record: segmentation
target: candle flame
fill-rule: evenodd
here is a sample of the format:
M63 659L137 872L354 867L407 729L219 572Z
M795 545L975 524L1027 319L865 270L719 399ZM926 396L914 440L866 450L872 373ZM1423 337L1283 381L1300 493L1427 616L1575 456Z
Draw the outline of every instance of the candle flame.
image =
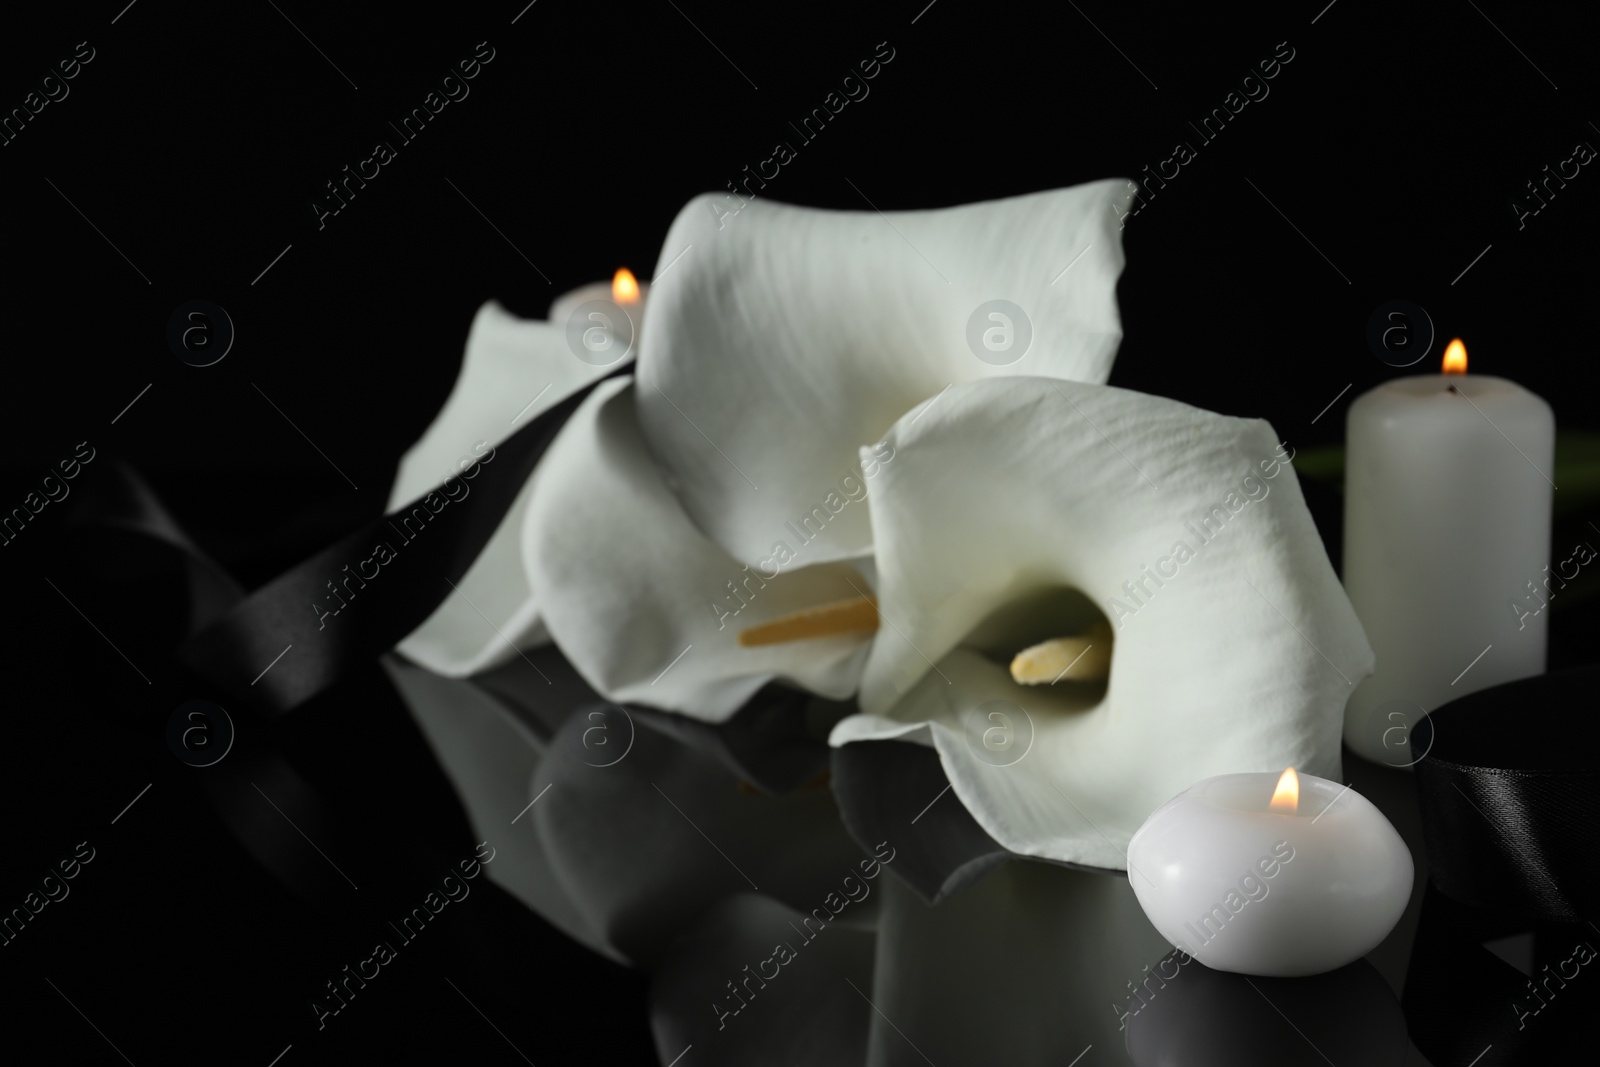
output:
M1457 337L1451 341L1444 352L1442 367L1442 373L1447 375L1458 374L1465 374L1467 370L1467 353L1464 343Z
M613 299L619 304L633 304L638 302L640 295L639 284L631 271L624 267L617 270L614 276L612 284Z
M1299 781L1295 769L1291 766L1282 773L1268 807L1273 811L1293 814L1297 812L1299 795Z

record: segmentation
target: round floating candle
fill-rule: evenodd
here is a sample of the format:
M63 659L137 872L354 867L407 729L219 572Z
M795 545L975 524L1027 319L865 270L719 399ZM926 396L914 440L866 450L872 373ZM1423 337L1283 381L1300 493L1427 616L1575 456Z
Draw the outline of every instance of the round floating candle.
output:
M1409 898L1414 872L1411 855L1393 827L1371 802L1339 783L1289 770L1279 775L1272 772L1229 774L1203 780L1151 813L1128 847L1128 877L1146 915L1168 942L1211 968L1255 975L1289 977L1321 973L1347 964L1373 949L1396 924Z

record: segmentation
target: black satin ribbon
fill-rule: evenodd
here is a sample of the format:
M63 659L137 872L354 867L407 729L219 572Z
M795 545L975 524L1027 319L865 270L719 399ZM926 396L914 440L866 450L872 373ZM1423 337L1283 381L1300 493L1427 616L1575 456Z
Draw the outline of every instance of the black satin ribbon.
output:
M436 514L425 506L408 527L416 503L371 521L256 590L184 643L177 658L241 702L273 714L288 711L336 682L343 675L392 648L432 614L474 562L566 419L601 381L632 372L631 361L539 414L494 449L492 460L479 464L464 496L452 501L443 484L434 491L447 502ZM323 618L316 605L334 604L328 582L342 592L344 581L380 542L392 546L395 556L370 580L364 581L336 617Z
M1415 767L1430 876L1404 991L1404 1005L1413 1042L1435 1063L1505 1064L1551 1062L1583 1032L1600 1002L1600 960L1584 965L1576 960L1600 945L1600 931L1593 923L1600 897L1600 864L1595 829L1600 823L1600 769L1585 743L1600 681L1600 667L1588 667L1508 683L1462 697L1432 712L1411 736L1412 753L1425 753ZM1532 974L1524 973L1484 947L1485 943L1533 932Z
M1600 691L1600 667L1590 667L1511 682L1467 695L1433 712L1412 738L1412 749L1427 754L1415 767L1433 880L1442 892L1470 906L1511 913L1532 920L1575 922L1600 912L1600 851L1596 847L1596 829L1600 824L1600 766L1584 741L1592 735L1592 718Z
M229 572L195 544L184 529L166 509L157 495L132 466L113 456L108 476L87 481L73 504L68 526L70 530L111 530L137 537L171 550L181 562L188 601L187 629L190 634L214 622L245 597L244 590Z
M552 406L496 447L492 460L480 463L463 496L446 504L408 541L396 529L412 507L373 520L249 594L195 543L133 468L117 461L76 500L70 526L88 532L108 530L132 535L175 556L187 574L181 587L188 599L188 635L176 651L180 666L199 675L182 683L190 696L214 685L234 712L235 741L225 760L194 771L215 812L242 846L286 888L305 901L331 914L350 914L357 905L352 872L333 867L325 855L356 856L371 830L358 831L284 753L291 721L280 716L391 649L436 609L477 557L562 425L602 378ZM368 558L378 540L396 545L396 555L335 618L322 620L313 605L328 602L326 582L345 578L344 566ZM434 855L443 870L460 844L412 840L399 831L394 846L412 858ZM291 825L318 843L321 855L305 848L285 827ZM177 586L153 583L144 597L171 596ZM294 648L264 675L260 672L291 644ZM630 373L630 362L606 377Z

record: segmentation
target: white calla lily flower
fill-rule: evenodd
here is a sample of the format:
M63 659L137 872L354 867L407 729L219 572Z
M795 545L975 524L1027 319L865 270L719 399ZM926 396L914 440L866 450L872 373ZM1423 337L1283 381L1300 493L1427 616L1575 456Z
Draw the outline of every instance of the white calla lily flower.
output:
M834 727L831 744L900 738L933 744L958 797L989 834L1013 852L1102 867L1123 867L1126 844L1148 813L1198 779L1225 772L1295 768L1337 778L1343 707L1354 684L1373 670L1374 656L1325 552L1281 445L1266 422L1222 416L1173 401L1110 387L1030 378L969 383L900 421L887 437L894 450L870 496L883 620L865 667L858 713ZM1099 615L1112 622L1109 676L1103 685L1070 681L1020 686L1006 667L1015 652L1040 640L1083 631Z

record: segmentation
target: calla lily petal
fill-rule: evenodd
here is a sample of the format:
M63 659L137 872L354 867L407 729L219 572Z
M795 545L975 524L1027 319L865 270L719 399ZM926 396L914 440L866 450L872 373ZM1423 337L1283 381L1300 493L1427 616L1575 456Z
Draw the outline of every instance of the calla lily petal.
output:
M1220 416L1173 401L1110 387L1030 378L964 384L896 425L887 438L895 451L870 495L885 626L877 636L861 683L862 714L842 721L829 736L833 745L927 732L959 797L986 832L1015 853L1120 869L1128 840L1150 811L1200 778L1226 772L1295 768L1337 778L1342 710L1353 685L1373 669L1373 653L1329 562L1278 441L1267 422ZM1053 587L1078 591L1113 623L1115 645L1104 695L1081 684L1018 686L1000 662L968 646L986 618ZM1013 749L993 750L994 730Z
M1127 196L1127 182L1107 181L948 209L883 213L807 209L756 200L728 219L722 197L701 196L685 206L668 233L642 333L638 399L640 423L694 523L743 562L753 564L770 555L773 544L859 470L856 449L879 438L905 411L950 385L997 375L1038 375L1103 383L1122 335L1114 288L1124 261L1114 203ZM808 563L859 556L872 545L866 509L852 506L837 513L805 558ZM1017 348L980 359L968 339L998 327ZM1009 301L1023 313L992 320L979 307L993 300Z
M754 568L746 568L696 529L663 481L639 431L630 379L603 382L579 407L541 462L534 477L523 548L526 576L539 593L541 612L555 641L589 683L609 699L676 711L709 723L727 720L767 682L783 678L825 697L842 698L854 692L868 643L864 637L842 636L752 648L737 645L740 629L822 602L860 595L864 580L844 564L798 567L765 579Z
M422 624L395 647L410 660L446 677L465 677L499 666L516 657L519 651L548 641L532 589L523 572L520 549L531 486L525 485L475 561L451 592Z
M449 397L424 435L402 456L386 511L415 500L448 478L475 473L469 465L539 414L608 371L577 359L567 347L564 330L541 321L517 319L493 300L481 306L470 329L460 373ZM521 648L544 641L531 588L522 573L520 560L522 531L529 494L524 488L458 586L423 623L396 647L405 657L440 674L459 678L507 661Z

